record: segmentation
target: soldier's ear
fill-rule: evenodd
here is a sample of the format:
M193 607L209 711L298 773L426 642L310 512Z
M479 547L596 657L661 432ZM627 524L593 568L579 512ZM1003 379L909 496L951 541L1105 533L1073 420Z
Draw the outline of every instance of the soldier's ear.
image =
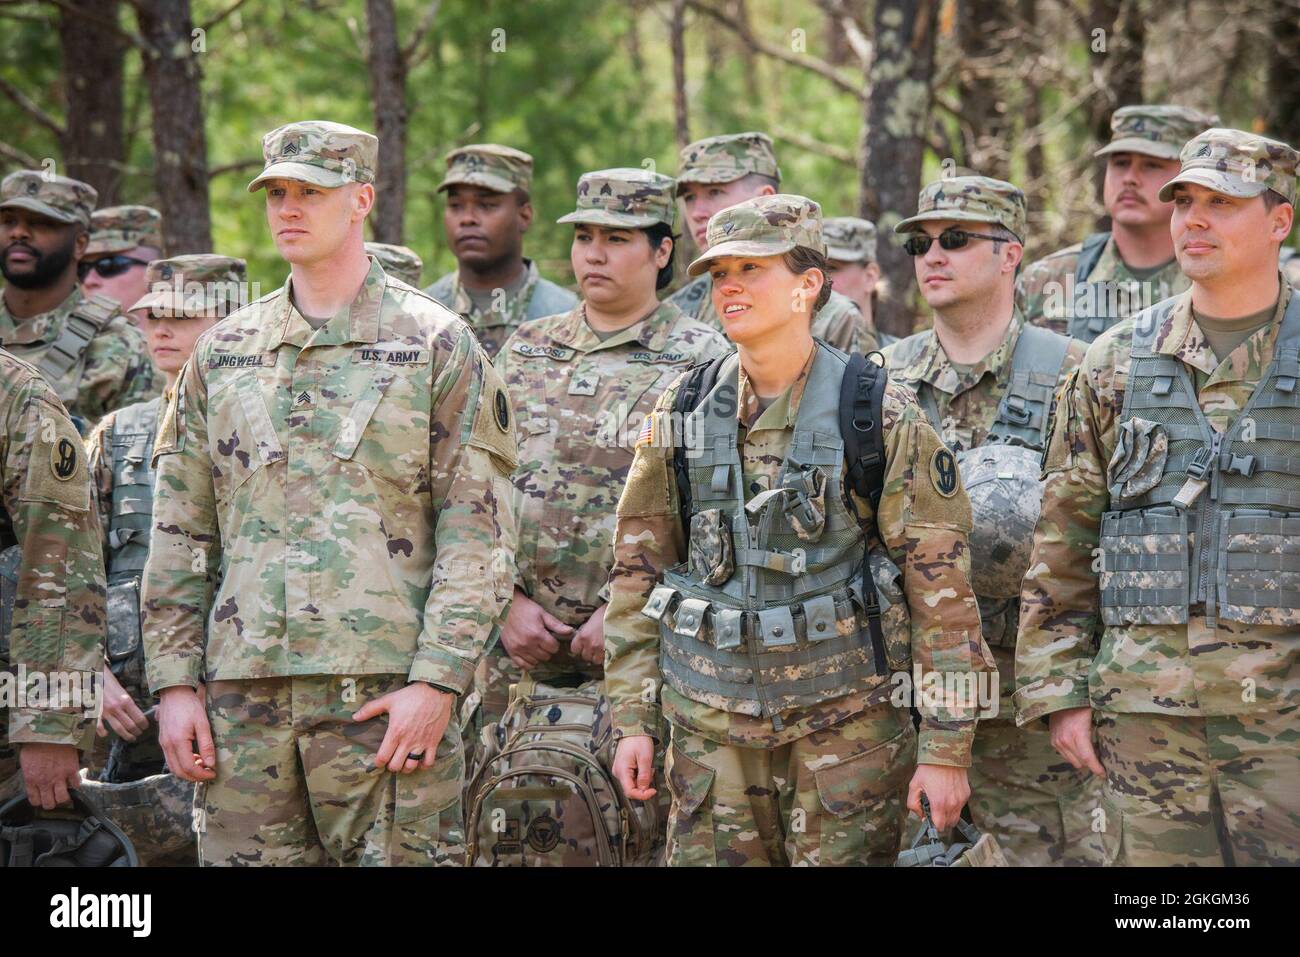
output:
M518 218L520 233L523 234L529 229L533 218L533 209L529 197L517 189L516 194L516 199L518 210Z
M369 215L375 204L375 190L373 185L368 183L354 184L353 197L354 210L358 219L363 220Z
M1294 206L1286 202L1280 202L1272 209L1270 217L1271 239L1280 243L1284 242L1291 230L1294 222Z
M78 227L78 232L74 241L74 251L73 262L75 263L80 261L84 254L89 241L89 230L84 227Z
M1023 259L1024 249L1023 245L1018 242L1006 242L1003 248L1003 263L1004 271L1015 272Z

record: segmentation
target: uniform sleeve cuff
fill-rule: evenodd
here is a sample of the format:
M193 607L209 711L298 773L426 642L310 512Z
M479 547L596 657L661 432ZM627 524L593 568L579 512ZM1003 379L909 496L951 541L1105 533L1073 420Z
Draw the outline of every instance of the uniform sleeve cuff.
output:
M1034 682L1019 689L1012 695L1016 724L1021 727L1058 711L1083 707L1091 707L1087 677L1077 678L1046 679Z
M166 655L149 659L146 670L151 693L156 695L166 688L177 686L183 686L197 690L200 682L202 658L196 655Z
M86 733L90 720L83 712L55 711L37 708L16 708L11 710L9 720L9 739L14 744L48 744L71 745L87 751Z
M612 722L616 739L643 735L652 737L658 742L660 738L661 712L659 705L638 701L630 703L611 702Z
M921 729L918 736L917 763L957 767L970 767L972 749L975 731L973 725L969 729L955 730Z
M437 648L425 648L418 653L408 675L408 681L422 681L451 691L462 696L467 692L472 683L477 661L470 661Z

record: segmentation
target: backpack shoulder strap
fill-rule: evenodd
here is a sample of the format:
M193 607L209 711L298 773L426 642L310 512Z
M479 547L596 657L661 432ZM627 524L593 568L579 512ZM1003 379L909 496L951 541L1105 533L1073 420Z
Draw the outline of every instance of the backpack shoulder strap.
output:
M674 397L673 418L674 423L684 423L686 417L696 410L702 400L716 385L720 369L730 353L697 362L688 367L685 379ZM675 441L673 453L673 465L678 497L681 526L684 533L689 530L692 505L691 485L684 441Z
M871 504L873 511L878 507L884 484L885 458L883 435L883 398L888 376L888 370L860 353L849 358L841 384L840 409L840 429L846 457L848 486Z
M1100 258L1105 247L1111 236L1110 232L1091 233L1082 243L1078 261L1076 266L1075 279L1077 285L1085 282Z
M59 382L80 365L91 342L112 319L118 310L115 301L99 296L92 296L84 299L70 312L64 328L37 365L51 382Z

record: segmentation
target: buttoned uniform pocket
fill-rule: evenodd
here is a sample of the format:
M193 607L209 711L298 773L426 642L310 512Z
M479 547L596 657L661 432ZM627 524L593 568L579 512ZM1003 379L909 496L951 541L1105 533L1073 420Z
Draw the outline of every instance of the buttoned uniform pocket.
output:
M267 403L265 391L274 387L262 382L254 370L234 375L209 393L209 441L214 491L217 501L229 503L240 490L263 468L285 462L285 454Z
M672 799L669 816L667 860L670 866L712 866L716 864L716 848L712 807L710 797L716 773L713 769L687 756L674 745L668 749L666 775Z
M410 493L427 480L429 420L428 399L407 376L393 369L380 369L370 376L339 423L331 452L338 459L360 465L369 474L405 493Z

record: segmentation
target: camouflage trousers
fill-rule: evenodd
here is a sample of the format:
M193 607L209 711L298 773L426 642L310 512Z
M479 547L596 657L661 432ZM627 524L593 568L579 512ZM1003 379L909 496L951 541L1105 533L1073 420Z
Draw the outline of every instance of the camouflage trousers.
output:
M1213 717L1101 712L1097 714L1097 752L1107 774L1101 802L1106 821L1103 839L1107 864L1134 866L1247 866L1300 864L1300 707L1293 706L1276 712Z
M830 727L773 749L727 746L673 724L666 768L672 800L668 824L668 866L779 866L892 865L898 851L905 810L906 787L915 766L916 735L907 712L883 702Z
M981 831L995 836L1010 866L1100 866L1103 862L1101 836L1092 828L1101 799L1101 780L1087 771L1074 769L1051 745L1049 730L1041 721L1019 729L1011 720L981 721L977 728L969 774L971 819Z
M471 727L476 731L497 723L503 717L509 702L510 687L520 681L525 672L499 647L482 657L475 673L474 688L480 698L477 715ZM565 687L576 686L584 681L603 678L603 667L578 659L569 653L567 643L561 642L560 648L553 657L526 674L540 683Z
M217 753L217 778L197 787L194 801L202 865L462 865L465 845L461 799L465 756L459 727L453 719L438 747L434 767L403 775L374 770L373 761L387 728L387 714L357 725L351 715L367 701L406 685L405 675L320 676L208 682L208 712Z

